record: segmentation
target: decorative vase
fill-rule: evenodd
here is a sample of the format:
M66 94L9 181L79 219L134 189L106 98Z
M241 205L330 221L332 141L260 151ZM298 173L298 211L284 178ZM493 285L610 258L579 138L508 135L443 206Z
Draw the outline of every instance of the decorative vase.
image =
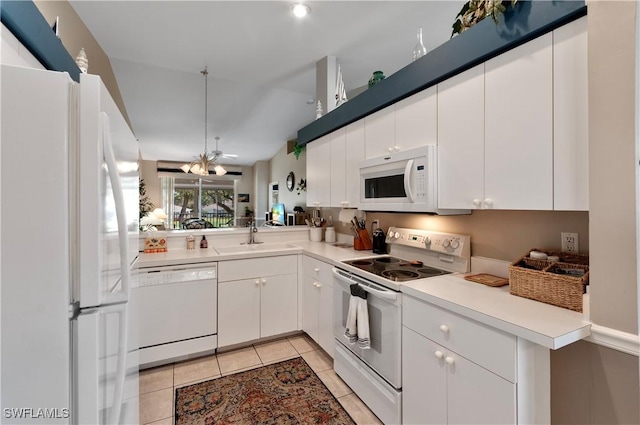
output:
M86 74L88 71L88 59L85 51L82 47L76 58L75 59L76 65L80 68L81 72Z
M423 43L422 31L422 27L417 28L417 41L413 51L413 61L415 61L426 54L426 48Z
M368 87L370 88L376 84L380 82L386 78L383 73L382 71L374 71L373 76L369 79L368 83Z

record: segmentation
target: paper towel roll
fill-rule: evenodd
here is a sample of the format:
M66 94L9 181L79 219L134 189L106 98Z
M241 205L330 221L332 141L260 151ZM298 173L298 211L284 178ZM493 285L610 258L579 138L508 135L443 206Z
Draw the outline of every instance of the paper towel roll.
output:
M358 210L354 208L351 208L345 209L344 208L340 210L338 220L343 223L350 223L356 214Z

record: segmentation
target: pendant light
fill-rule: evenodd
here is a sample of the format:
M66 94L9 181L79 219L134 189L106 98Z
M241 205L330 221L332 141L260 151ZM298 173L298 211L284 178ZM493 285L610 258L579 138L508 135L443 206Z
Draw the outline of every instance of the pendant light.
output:
M216 151L212 152L208 152L207 145L207 133L208 97L208 72L206 67L201 73L204 77L205 81L205 91L204 114L204 136L205 148L204 153L199 155L198 159L188 164L185 164L179 168L186 173L192 172L191 173L202 176L208 176L210 167L214 171L217 176L221 176L227 173L223 166L216 162L217 160L218 147L216 145Z

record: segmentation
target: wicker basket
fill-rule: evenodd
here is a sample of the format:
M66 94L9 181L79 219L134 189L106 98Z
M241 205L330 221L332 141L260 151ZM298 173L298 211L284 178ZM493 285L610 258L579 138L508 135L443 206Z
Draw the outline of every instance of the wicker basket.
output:
M527 256L521 257L509 267L509 273L510 293L519 296L580 312L582 312L582 300L589 277L588 262L588 256L580 254L570 254L547 250L536 250L560 257L560 262L554 262L546 260L533 259Z

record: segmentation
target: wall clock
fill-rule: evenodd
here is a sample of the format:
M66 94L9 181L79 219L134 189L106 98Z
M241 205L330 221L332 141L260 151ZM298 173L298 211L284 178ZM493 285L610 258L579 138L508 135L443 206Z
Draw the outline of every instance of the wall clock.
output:
M295 179L293 171L291 171L288 175L286 181L286 183L287 189L292 192L295 184Z

